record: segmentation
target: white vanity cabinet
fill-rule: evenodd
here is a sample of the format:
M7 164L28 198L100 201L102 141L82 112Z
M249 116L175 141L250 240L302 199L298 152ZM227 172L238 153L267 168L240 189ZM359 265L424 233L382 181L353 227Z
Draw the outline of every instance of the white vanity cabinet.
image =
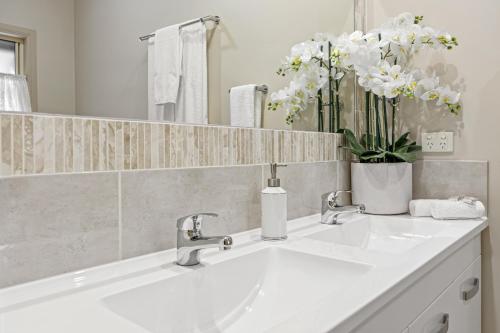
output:
M408 333L481 333L481 256L468 268L410 325Z
M480 236L476 236L446 258L441 258L439 263L433 268L410 285L402 289L392 300L381 307L382 308L351 332L357 333L372 333L376 332L393 333L481 333L481 265Z

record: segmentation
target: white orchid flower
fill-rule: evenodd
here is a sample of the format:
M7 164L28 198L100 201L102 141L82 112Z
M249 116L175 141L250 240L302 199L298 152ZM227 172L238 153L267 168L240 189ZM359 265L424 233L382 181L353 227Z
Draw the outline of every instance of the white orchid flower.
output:
M453 105L458 103L460 99L460 93L454 91L449 88L449 86L444 86L446 87L438 87L435 91L439 94L439 98L436 104L438 106L445 105Z

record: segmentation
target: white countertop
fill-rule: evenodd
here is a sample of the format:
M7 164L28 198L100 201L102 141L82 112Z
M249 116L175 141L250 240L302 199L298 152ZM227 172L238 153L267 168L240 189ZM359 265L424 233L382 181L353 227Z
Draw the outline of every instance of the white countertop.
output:
M354 246L339 242L328 243L320 239L322 234L339 227L319 224L319 215L314 215L289 222L289 239L282 242L264 242L260 240L260 228L233 235L234 247L229 251L205 250L202 254L202 262L207 266L233 259L265 248L276 247L352 262L361 263L370 267L369 271L350 285L345 286L331 298L327 293L324 298L314 304L308 304L300 312L267 330L273 332L320 332L330 330L350 320L357 321L366 318L375 312L401 290L413 283L447 257L476 236L487 226L486 220L452 221L436 221L429 218L414 218L407 216L356 216L346 223L353 223L360 219L373 219L381 223L388 221L393 224L399 222L418 228L433 228L432 236L417 245L407 241L397 242L402 249L379 244L375 249L365 244ZM149 331L112 312L102 301L105 297L192 271L192 268L182 267L175 264L176 250L172 249L148 255L0 290L0 333L67 333L100 332L145 333ZM309 238L313 234L321 236Z

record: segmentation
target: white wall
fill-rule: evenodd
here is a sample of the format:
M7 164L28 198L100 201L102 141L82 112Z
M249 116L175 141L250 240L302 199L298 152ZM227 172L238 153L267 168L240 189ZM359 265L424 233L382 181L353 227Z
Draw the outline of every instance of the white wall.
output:
M151 32L161 27L210 14L222 16L221 23L209 44L209 69L210 123L228 124L228 89L232 86L250 83L267 83L273 92L288 82L274 74L283 58L287 55L292 44L312 37L315 32L321 31L338 33L342 31L353 31L353 0L311 0L306 4L301 1L279 0L268 1L264 0L240 1L230 0L148 0L144 1L130 0L76 0L76 68L77 114L145 119L147 114L147 43L138 41L138 37ZM285 128L284 113L265 112L264 127Z
M404 120L414 134L424 130L434 131L441 130L451 130L456 132L454 154L438 155L426 154L422 158L465 159L489 160L489 209L490 227L483 235L483 333L496 333L500 332L500 247L500 226L497 222L500 218L500 160L499 135L500 113L499 109L500 83L500 46L498 46L498 34L500 30L500 2L495 0L458 1L454 0L421 0L417 1L401 0L370 0L368 9L369 27L380 24L388 17L405 11L424 16L424 23L449 31L457 36L460 46L451 52L427 53L419 55L419 63L428 66L441 74L446 82L452 82L454 87L463 90L463 111L459 117L449 115L444 112L426 108L421 105L416 108L413 103L407 103L403 106Z
M48 113L69 114L75 114L75 63L74 40L74 0L0 0L0 23L16 26L36 31L37 52L36 53L38 82L37 86L38 96L38 112Z

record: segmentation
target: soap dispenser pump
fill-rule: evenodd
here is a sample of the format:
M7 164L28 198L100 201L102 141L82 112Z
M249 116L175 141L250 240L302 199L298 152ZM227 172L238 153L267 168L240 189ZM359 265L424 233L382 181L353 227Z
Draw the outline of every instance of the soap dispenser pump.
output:
M280 187L280 180L277 176L277 167L286 167L286 165L271 163L271 178L268 179L268 186L262 191L261 198L261 203L262 211L261 215L262 231L262 239L267 240L283 240L287 238L287 193L284 189Z

